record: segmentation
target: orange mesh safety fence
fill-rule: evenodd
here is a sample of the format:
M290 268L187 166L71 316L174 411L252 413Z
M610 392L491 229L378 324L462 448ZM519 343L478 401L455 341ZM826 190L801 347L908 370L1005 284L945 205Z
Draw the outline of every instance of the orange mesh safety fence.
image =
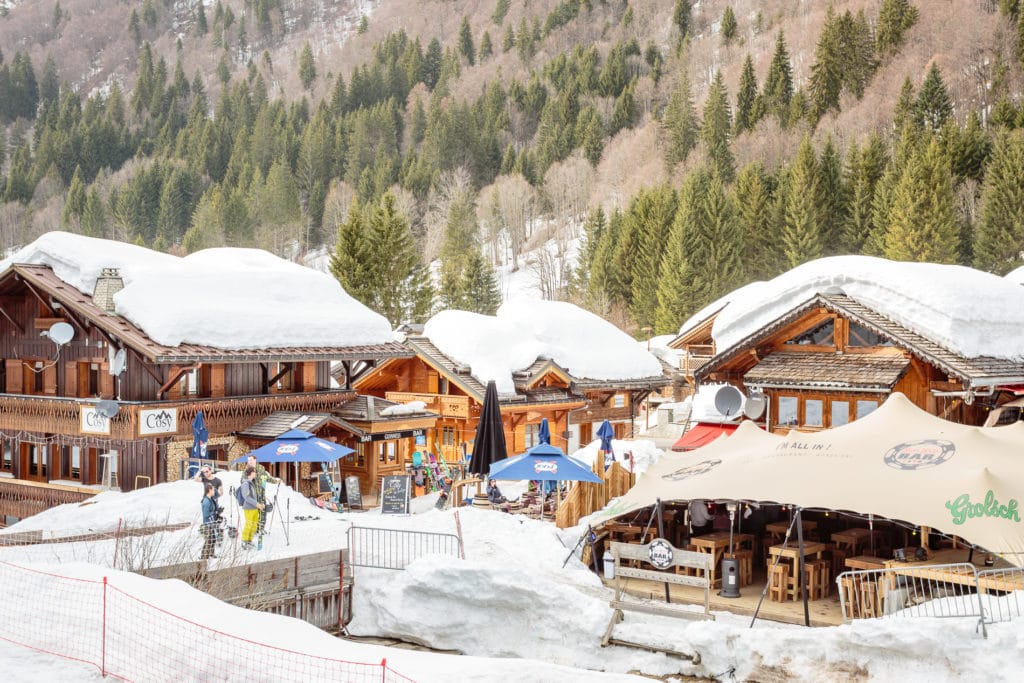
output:
M387 667L386 659L378 663L364 663L307 654L223 632L183 618L112 585L105 576L100 580L74 578L0 561L0 584L5 588L5 599L0 602L0 639L41 652L95 666L103 675L127 681L186 681L190 680L255 681L345 681L373 683L400 683L412 680Z

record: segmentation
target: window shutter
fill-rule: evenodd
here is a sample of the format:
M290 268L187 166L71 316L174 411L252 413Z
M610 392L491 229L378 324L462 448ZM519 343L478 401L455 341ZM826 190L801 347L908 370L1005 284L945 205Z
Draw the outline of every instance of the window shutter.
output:
M5 359L6 371L6 393L17 394L23 393L23 372L22 361L18 359Z
M74 361L65 362L64 392L62 393L67 396L81 396L78 383L78 363Z
M105 362L100 366L99 375L100 393L102 399L114 399L114 378L109 372L109 364Z

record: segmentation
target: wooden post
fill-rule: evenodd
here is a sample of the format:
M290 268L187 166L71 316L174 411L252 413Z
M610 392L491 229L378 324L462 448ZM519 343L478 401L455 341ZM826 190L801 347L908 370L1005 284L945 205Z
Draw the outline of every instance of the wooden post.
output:
M795 519L798 542L798 566L799 586L801 587L805 621L805 626L810 626L809 621L809 617L808 596L806 582L806 575L804 567L804 548L802 526L802 517L801 508L797 507L795 513Z
M664 531L662 509L662 502L660 498L657 498L657 512L658 534L659 538L664 538ZM669 583L666 581L664 585L666 602L671 603L670 594L670 590Z

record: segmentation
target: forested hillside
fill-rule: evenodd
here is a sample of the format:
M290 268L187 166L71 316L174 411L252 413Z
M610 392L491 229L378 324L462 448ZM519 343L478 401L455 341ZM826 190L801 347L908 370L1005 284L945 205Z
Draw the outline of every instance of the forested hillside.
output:
M692 313L738 285L772 276L810 259L847 252L969 265L1002 274L1021 264L1024 251L1024 117L1020 101L1024 61L1024 14L1018 0L775 2L748 0L206 0L0 0L0 246L9 249L53 228L130 241L179 254L217 245L258 246L294 259L325 246L334 254L330 269L348 290L396 323L421 320L444 306L492 313L499 302L495 266L533 269L547 296L575 301L629 329L671 333ZM577 237L583 242L573 269L562 257Z

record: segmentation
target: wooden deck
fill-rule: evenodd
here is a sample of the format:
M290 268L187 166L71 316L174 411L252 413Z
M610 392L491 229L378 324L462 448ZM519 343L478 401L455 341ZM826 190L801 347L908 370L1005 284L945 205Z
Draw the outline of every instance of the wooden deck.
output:
M744 616L753 616L766 581L764 569L759 571L755 568L752 585L740 588L740 598L722 598L716 589L710 593L710 611L725 611ZM804 623L803 601L772 602L766 597L762 604L758 619L801 625ZM808 603L811 626L834 626L844 623L838 595L834 590L830 597ZM657 601L665 601L664 583L633 579L626 579L625 592L631 595ZM704 593L702 589L670 584L670 594L672 602L704 606ZM603 581L610 588L614 588L614 581Z

